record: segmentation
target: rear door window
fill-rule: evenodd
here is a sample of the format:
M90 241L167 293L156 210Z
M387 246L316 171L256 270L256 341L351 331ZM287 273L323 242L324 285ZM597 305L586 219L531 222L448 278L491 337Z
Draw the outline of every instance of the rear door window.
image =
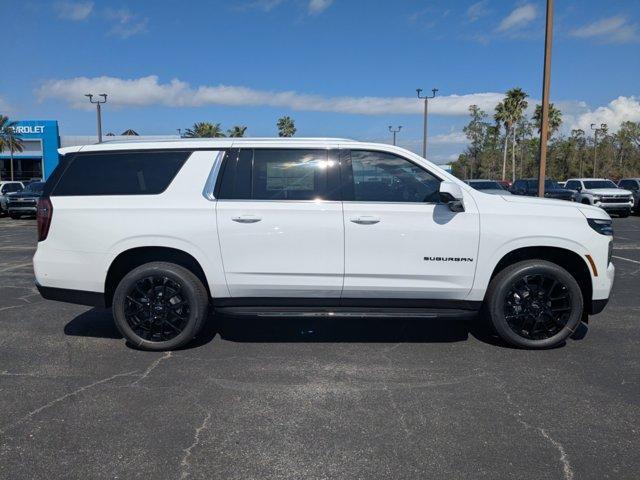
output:
M218 199L288 200L292 201L321 200L338 200L339 188L331 186L339 184L336 178L338 167L337 162L330 159L330 152L325 149L243 149L228 151L218 193Z
M63 172L60 172L58 181L52 188L51 196L127 195L146 195L159 194L165 190L188 158L191 152L171 150L163 151L114 152L78 153L71 158Z

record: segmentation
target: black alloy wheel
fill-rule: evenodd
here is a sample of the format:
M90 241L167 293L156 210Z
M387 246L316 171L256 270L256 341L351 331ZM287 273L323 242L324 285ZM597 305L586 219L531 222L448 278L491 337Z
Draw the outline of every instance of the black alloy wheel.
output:
M171 340L184 331L189 318L190 308L190 302L184 294L182 285L164 275L153 275L141 279L135 282L129 290L125 300L125 317L129 326L139 337L149 341L164 341Z
M504 308L506 321L513 332L524 338L532 340L544 340L555 336L566 326L572 310L571 294L567 287L558 279L549 275L542 274L524 275L524 276L514 282L506 295Z
M115 291L112 304L115 323L121 333L132 345L149 350L170 350L183 346L192 340L200 331L208 314L209 295L201 280L191 271L181 266L165 262L152 262L140 266L127 273L119 283Z
M532 259L519 262L508 267L498 273L491 281L485 299L485 307L492 325L501 338L512 345L525 348L549 348L559 345L574 332L582 319L583 309L583 298L581 289L573 275L557 264L543 260Z

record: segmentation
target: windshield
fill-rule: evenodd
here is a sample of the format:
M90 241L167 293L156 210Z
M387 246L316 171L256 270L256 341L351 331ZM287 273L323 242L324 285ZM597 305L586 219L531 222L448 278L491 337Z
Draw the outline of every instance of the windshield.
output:
M473 181L468 184L477 190L504 190L504 188L498 183L494 181Z
M34 182L25 187L24 192L32 193L36 193L38 194L42 193L45 183L46 182Z
M585 188L588 189L611 188L618 188L616 184L610 180L596 180L592 181L584 181Z

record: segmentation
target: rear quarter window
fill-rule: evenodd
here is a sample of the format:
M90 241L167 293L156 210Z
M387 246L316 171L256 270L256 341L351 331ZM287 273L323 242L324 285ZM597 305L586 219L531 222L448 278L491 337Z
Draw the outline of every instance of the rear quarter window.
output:
M190 151L142 151L138 152L113 152L77 153L66 162L65 168L55 172L56 181L54 185L48 185L51 189L50 195L55 196L129 195L150 195L162 193L169 185L191 153Z

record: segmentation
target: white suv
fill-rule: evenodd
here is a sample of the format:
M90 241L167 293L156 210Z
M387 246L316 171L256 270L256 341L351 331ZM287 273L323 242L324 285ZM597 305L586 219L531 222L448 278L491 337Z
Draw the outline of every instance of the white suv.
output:
M556 200L484 194L418 156L398 147L337 139L205 139L146 143L113 143L61 149L62 161L48 180L38 207L39 241L34 263L37 285L44 298L90 305L111 306L117 326L129 342L146 349L163 350L179 347L197 336L210 306L238 314L267 315L425 315L482 310L502 338L511 344L531 348L551 347L563 341L587 315L601 312L607 302L615 273L611 258L612 231L611 218L600 208Z
M632 192L628 190L621 189L611 180L600 178L582 178L580 179L570 179L566 182L565 189L574 190L578 192L577 197L577 201L586 204L594 205L603 209L608 212L620 215L622 217L628 217L634 204Z

